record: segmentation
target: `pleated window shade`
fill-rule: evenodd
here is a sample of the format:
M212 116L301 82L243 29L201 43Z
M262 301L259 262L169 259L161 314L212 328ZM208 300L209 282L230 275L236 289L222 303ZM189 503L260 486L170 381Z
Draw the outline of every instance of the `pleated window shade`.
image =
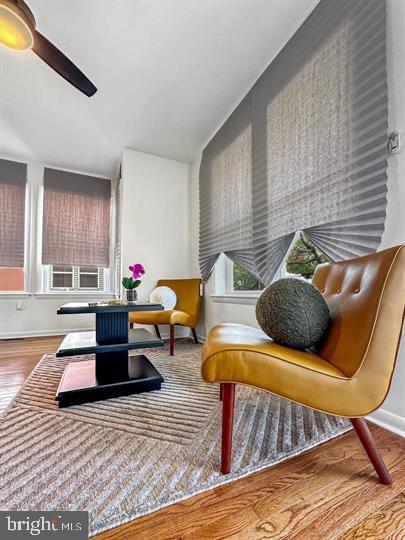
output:
M43 220L42 264L110 267L110 218L111 196L111 181L94 177L45 167L44 178Z
M222 251L234 260L245 266L250 264L252 237L252 203L251 199L252 189L252 174L251 157L252 133L250 119L250 100L244 100L231 116L218 137L214 137L204 154L205 159L201 162L200 177L205 180L200 182L200 221L205 226L200 227L200 248L201 266L203 275L208 275Z
M386 4L381 0L322 0L297 32L256 83L242 103L249 103L249 118L244 120L251 130L251 160L243 154L243 163L251 163L251 172L245 171L250 193L238 188L239 205L231 204L232 208L240 208L239 218L228 213L229 201L234 201L235 193L229 193L229 187L240 174L238 165L219 176L212 164L230 153L229 126L235 123L232 115L204 150L200 174L200 260L203 278L207 278L218 255L223 251L265 283L270 282L282 261L297 230L304 230L314 243L335 261L369 253L377 249L384 227L386 202L388 105L387 94L385 28ZM222 225L218 227L205 207L213 190L215 185L215 196L221 199ZM229 230L238 230L236 223L241 224L239 237L232 235L232 249L228 251ZM231 164L237 164L242 158L240 154ZM246 216L251 218L245 230Z
M27 166L24 164L2 159L0 159L0 267L17 268L24 268L24 260L25 200L26 194Z

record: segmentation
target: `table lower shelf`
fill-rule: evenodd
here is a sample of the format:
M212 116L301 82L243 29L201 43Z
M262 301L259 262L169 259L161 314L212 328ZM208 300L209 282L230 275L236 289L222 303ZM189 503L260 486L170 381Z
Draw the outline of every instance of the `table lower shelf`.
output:
M95 331L69 333L63 340L56 354L57 357L80 355L96 353L104 353L143 348L149 348L162 347L164 342L143 328L129 330L128 335L128 340L124 342L102 343L97 343Z
M71 362L66 367L58 388L55 399L58 401L60 408L109 398L161 389L161 384L165 381L158 371L144 355L128 356L128 368L126 374L121 373L116 378L112 377L107 381L98 382L96 375L96 360L85 360L77 362Z

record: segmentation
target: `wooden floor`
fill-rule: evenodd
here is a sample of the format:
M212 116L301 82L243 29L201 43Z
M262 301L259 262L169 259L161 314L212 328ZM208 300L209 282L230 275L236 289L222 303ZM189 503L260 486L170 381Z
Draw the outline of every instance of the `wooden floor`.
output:
M370 426L394 481L393 485L388 487L379 484L364 452L353 431L324 444L287 462L202 494L97 536L98 540L137 539L236 539L279 538L307 540L348 539L380 539L405 540L405 440L376 426ZM4 409L21 386L42 355L55 350L62 339L52 337L0 342L0 407Z

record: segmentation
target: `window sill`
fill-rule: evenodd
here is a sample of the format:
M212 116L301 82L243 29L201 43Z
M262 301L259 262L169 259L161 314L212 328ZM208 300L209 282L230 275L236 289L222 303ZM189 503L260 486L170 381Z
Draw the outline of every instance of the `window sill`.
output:
M35 298L42 299L67 299L65 298L74 299L91 299L95 298L100 299L113 299L116 295L112 293L98 292L75 292L67 291L65 292L61 291L56 292L34 293Z
M240 304L255 305L262 291L255 292L233 292L217 294L210 294L211 299L215 302L228 303Z
M15 292L9 291L11 292L0 292L0 299L6 300L7 299L11 299L9 300L16 299L21 299L28 298L33 295L32 294L27 292Z

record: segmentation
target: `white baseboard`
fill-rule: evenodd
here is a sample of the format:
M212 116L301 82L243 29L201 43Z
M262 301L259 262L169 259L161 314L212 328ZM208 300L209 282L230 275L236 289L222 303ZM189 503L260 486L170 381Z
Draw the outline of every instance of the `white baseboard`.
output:
M30 331L8 332L0 335L0 340L20 339L34 337L43 337L65 335L72 332L82 332L94 330L94 328L72 328L70 329L62 329L46 330Z
M197 336L199 343L203 343L201 344L205 343L206 337L207 336L200 335L198 334Z
M389 411L380 408L367 417L368 420L384 428L405 438L405 418Z

